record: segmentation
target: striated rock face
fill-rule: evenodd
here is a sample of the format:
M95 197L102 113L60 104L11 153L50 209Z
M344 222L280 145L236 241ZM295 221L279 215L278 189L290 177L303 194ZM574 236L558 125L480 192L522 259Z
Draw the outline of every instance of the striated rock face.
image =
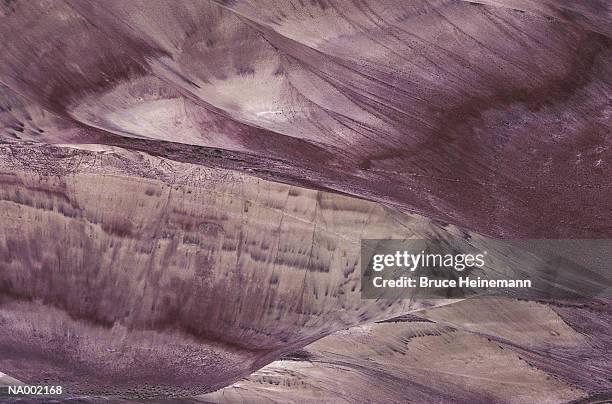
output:
M505 299L472 299L418 313L420 317L400 318L386 322L352 328L324 338L259 370L246 379L214 393L199 397L198 401L219 403L308 402L463 402L554 403L578 400L590 395L604 399L612 387L606 378L610 371L609 337L601 334L594 320L610 321L610 309L602 300L585 305L560 308L543 304ZM578 363L573 360L577 355L583 359Z
M603 0L585 2L540 0L430 1L186 1L174 2L15 1L3 5L0 21L2 102L3 139L10 140L36 140L48 142L113 144L164 155L164 148L182 150L175 158L200 163L199 146L246 154L242 168L260 169L255 175L300 185L323 187L379 201L492 236L513 237L606 237L612 234L610 210L606 208L611 194L610 79L612 75L611 4ZM187 146L165 145L161 142L176 142Z
M379 238L447 239L460 250L465 242L489 253L488 277L501 273L538 277L539 262L549 259L547 255L497 247L485 238L356 198L272 182L230 170L177 162L108 146L61 147L44 145L3 145L0 151L0 370L28 384L60 382L70 394L119 397L190 396L225 387L281 356L347 327L348 339L335 344L344 348L342 355L363 355L354 366L374 368L365 383L341 377L344 371L322 372L332 386L306 371L309 386L304 394L323 389L321 398L357 397L377 383L396 380L387 395L397 401L416 392L404 389L402 380L426 383L401 366L412 368L415 359L401 360L395 354L380 363L371 361L369 354L415 330L393 325L374 325L380 336L361 340L356 348L352 335L371 328L350 328L411 312L454 303L451 308L423 312L442 325L426 326L425 333L447 333L445 321L473 333L494 332L532 349L532 337L519 327L547 328L546 315L511 310L495 329L487 322L472 322L471 318L496 320L506 306L477 300L462 311L455 309L456 300L369 300L360 298L360 239ZM601 283L604 272L590 279L585 266L567 267L547 286L563 285L568 291L579 286L575 279ZM461 334L460 342L444 341L445 350L493 350L478 337ZM460 394L433 386L421 391L423 400ZM500 359L487 352L472 372L485 372ZM423 361L439 348L436 341L413 352ZM548 390L565 397L574 397L574 390L556 390L555 383L542 382ZM495 396L490 388L464 395L464 399ZM520 370L510 374L500 373L494 378L532 377ZM359 390L339 388L343 384L359 383ZM601 344L608 326L604 326L595 340ZM285 392L297 400L302 394L291 388ZM294 365L281 362L283 376ZM563 326L558 319L553 332ZM602 363L602 374L610 367ZM393 366L401 367L393 377ZM445 376L436 382L447 383Z
M330 193L275 183L227 170L177 163L143 154L105 147L96 151L39 146L35 147L0 147L0 352L0 369L24 382L62 381L70 393L121 394L193 394L229 384L285 352L340 329L423 307L423 303L362 300L360 293L360 238L424 237L437 228L425 219L403 215L402 222L378 204Z
M513 300L364 300L360 294L360 239L443 239L459 251L467 243L486 250L492 238L612 238L612 5L609 1L531 0L328 0L160 1L20 0L0 4L0 372L0 383L62 384L70 394L130 398L200 395L198 401L371 401L558 402L610 394L610 299L530 302ZM603 290L609 285L610 250L594 263L574 257L573 249L541 253L505 245L489 254L488 275L538 277L569 292ZM550 263L562 263L549 274Z

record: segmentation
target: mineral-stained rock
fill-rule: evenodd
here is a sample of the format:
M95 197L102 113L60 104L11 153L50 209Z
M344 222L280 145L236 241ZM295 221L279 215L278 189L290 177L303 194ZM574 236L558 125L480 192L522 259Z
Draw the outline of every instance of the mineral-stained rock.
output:
M400 320L355 327L324 338L259 370L249 377L226 388L198 398L201 402L218 403L247 402L251 403L358 402L462 402L549 403L568 402L588 397L605 400L612 386L605 376L610 374L610 356L605 347L607 337L601 334L601 330L584 329L585 314L597 316L604 322L610 322L609 302L595 301L581 307L574 305L564 308L579 320L575 322L557 314L555 306L505 299L470 299L442 307L433 308L418 314L437 322L414 319L407 321ZM580 355L580 362L569 359Z
M287 400L348 398L354 401L514 400L563 401L609 393L609 324L609 300L483 303L438 301L361 300L359 278L359 240L367 238L433 238L491 248L487 238L612 238L612 107L612 5L609 1L533 0L319 0L167 1L20 0L0 4L0 370L25 383L61 382L73 394L137 397L199 394L227 386L287 353L294 352L241 384L203 399ZM554 262L572 263L546 284L581 290L609 285L608 252L590 273L565 250L549 255L503 247L490 255L489 274L538 276ZM414 310L434 307L421 314L431 322L374 322L391 318L414 319ZM429 362L435 352L449 352L446 363ZM269 380L287 384L287 389L261 387ZM382 380L388 388L379 396L371 396ZM505 320L487 323L502 312Z
M179 158L199 162L198 146L249 155L242 159L265 169L254 174L306 186L311 184L383 202L491 236L544 238L611 237L612 215L607 207L612 195L611 178L610 93L612 71L611 6L609 1L492 0L474 1L207 1L51 1L8 2L0 15L0 80L11 93L3 105L3 138L11 141L29 139L50 142L115 144L159 153L164 141L186 144Z
M335 194L275 183L231 171L184 164L119 149L92 151L72 148L4 146L0 148L0 325L0 368L12 376L29 383L57 380L73 393L120 394L189 394L221 387L259 367L294 346L300 346L336 330L398 314L418 305L360 299L359 237L424 237L434 226L424 218L404 216L400 223L381 205Z
M550 260L548 255L511 248L463 230L352 197L268 181L232 170L178 162L118 148L98 145L62 146L13 144L0 146L0 352L0 369L25 383L60 382L70 393L122 397L145 396L192 395L224 387L284 354L339 330L456 301L447 299L415 299L405 293L392 300L361 299L361 239L446 239L459 252L468 244L483 251L489 248L488 264L481 270L486 277L533 277L545 289L560 285L565 291L590 290L591 285L606 287L605 269L590 271L578 263L555 269L563 273L551 278L541 263Z

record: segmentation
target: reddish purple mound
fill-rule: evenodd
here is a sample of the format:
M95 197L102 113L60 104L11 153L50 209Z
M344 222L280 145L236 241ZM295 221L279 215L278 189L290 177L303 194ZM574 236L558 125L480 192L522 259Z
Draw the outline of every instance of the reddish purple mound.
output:
M611 7L605 0L587 3L510 1L496 3L420 1L414 2L272 2L263 8L259 2L94 2L80 1L24 2L5 4L0 31L4 51L0 59L0 81L8 87L3 88L2 136L5 140L115 144L202 164L219 164L218 157L233 156L223 164L275 180L338 191L386 203L495 237L604 238L612 235L611 133L610 94L612 70Z

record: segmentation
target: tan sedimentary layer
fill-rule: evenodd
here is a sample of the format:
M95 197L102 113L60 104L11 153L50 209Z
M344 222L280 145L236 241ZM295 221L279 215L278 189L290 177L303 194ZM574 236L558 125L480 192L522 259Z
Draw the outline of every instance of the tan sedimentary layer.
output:
M549 306L538 303L499 298L465 300L452 305L422 311L408 321L402 320L359 326L326 337L257 371L246 379L213 393L200 397L200 401L219 403L247 402L251 403L356 402L459 402L554 403L567 402L588 396L589 384L604 377L606 373L593 373L598 364L592 359L601 355L592 345L588 336L569 325ZM568 360L563 353L573 355L584 354L583 364Z
M0 321L11 326L1 327L0 342L3 352L0 368L18 379L31 382L46 378L65 381L73 390L96 391L96 385L108 386L109 393L143 387L143 382L179 385L199 391L224 385L275 358L280 352L349 326L388 317L410 309L410 304L362 300L360 296L359 239L426 235L432 224L421 218L403 218L414 225L409 228L394 219L383 206L358 199L266 181L236 172L178 163L118 149L91 151L40 146L27 148L0 148L0 283L2 294Z

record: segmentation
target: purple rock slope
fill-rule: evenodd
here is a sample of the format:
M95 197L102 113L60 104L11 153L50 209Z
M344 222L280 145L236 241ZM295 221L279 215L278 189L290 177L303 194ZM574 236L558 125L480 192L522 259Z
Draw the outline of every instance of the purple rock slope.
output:
M71 393L115 398L186 396L198 401L357 402L568 402L576 400L605 400L612 391L610 299L529 302L513 299L454 301L370 301L359 298L359 240L365 238L472 238L487 247L487 238L612 239L612 2L604 0L243 0L129 0L20 0L0 4L0 371L24 383L62 383ZM499 254L496 263L533 273L538 256ZM609 280L609 268L598 274Z

